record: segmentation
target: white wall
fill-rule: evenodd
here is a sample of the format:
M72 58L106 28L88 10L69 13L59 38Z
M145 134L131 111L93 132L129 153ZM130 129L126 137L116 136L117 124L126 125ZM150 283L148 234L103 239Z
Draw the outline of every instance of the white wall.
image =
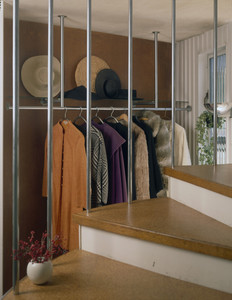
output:
M3 75L4 65L3 54L4 56L3 49L4 25L3 5L3 1L0 0L0 296L2 296L3 292L3 113L4 109L3 88Z
M213 29L205 33L177 43L176 50L176 83L177 81L176 96L176 100L188 100L190 105L192 106L192 112L189 113L185 112L177 112L177 122L185 128L189 142L189 146L193 164L196 164L196 155L195 150L196 146L195 135L195 129L197 117L199 116L203 109L202 105L206 90L207 79L204 72L206 59L208 54L213 52ZM227 99L231 99L232 94L231 79L232 57L232 22L218 28L218 49L226 47L227 73L227 88L226 93ZM227 161L231 163L231 158Z

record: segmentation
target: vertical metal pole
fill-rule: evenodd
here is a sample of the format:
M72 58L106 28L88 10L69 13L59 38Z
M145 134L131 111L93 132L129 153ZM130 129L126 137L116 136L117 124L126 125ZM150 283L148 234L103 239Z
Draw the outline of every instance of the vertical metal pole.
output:
M154 59L155 69L155 106L157 109L158 105L158 36L159 32L155 31L154 33L153 31L154 37L154 55L155 61Z
M60 70L61 76L60 81L61 79L60 86L60 93L61 107L64 107L64 18L67 17L63 15L59 15L60 21L60 29L61 37L60 54Z
M172 7L172 161L172 169L174 166L174 156L175 134L175 52L176 34L176 2L177 1L173 0Z
M128 27L129 25L128 32L128 84L128 204L132 204L132 100L132 96L133 74L133 46L132 31L133 21L132 23L133 9L133 0L129 0L129 12Z
M214 0L214 71L213 69L214 73L214 119L213 117L214 123L214 165L217 165L217 28L218 10L218 4L217 0Z
M48 113L47 117L48 117L47 121L48 131L48 139L47 162L47 191L48 195L47 200L47 235L48 233L47 246L49 247L51 242L52 232L52 208L53 186L53 129L53 0L48 0L48 58Z
M0 296L4 295L3 294L3 231L3 177L4 179L3 165L4 159L3 154L4 148L3 150L4 122L4 118L3 120L4 112L4 100L3 102L4 96L4 62L4 12L5 6L4 2L0 2L0 79L1 77L0 84L0 143L1 147L0 152Z
M87 141L87 201L86 206L87 210L87 214L88 214L90 209L91 209L91 0L88 0L87 3L87 135L86 133Z
M12 242L13 252L18 249L19 235L19 0L14 0L13 5L13 64L12 68L13 76L13 135L13 158L12 156L13 164L13 189L12 220L12 231L13 233L12 238ZM19 261L13 259L12 268L12 275L13 273L12 282L14 294L19 294Z

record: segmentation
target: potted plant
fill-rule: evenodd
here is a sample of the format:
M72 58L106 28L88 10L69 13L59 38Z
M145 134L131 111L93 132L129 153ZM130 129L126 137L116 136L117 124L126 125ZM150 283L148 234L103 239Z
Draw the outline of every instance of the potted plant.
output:
M210 131L213 127L214 126L213 121L213 114L207 111L205 111L198 117L196 125L197 141L197 148L199 163L201 164L205 164L212 165L213 163L214 140L213 136L210 137ZM217 121L217 129L221 129L224 122L224 119L218 116Z
M21 259L23 257L27 257L28 259L27 271L27 275L32 282L36 284L43 284L49 281L52 275L53 266L52 265L51 258L55 255L59 255L64 253L65 251L61 246L61 240L59 236L56 236L51 242L49 248L47 248L47 241L48 235L46 232L42 234L42 236L40 240L35 239L35 232L31 231L27 241L20 240L18 248L13 254L15 260Z

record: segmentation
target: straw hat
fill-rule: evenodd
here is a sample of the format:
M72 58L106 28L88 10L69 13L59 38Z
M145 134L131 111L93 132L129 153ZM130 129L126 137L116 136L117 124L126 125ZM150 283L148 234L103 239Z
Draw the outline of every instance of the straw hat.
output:
M103 60L100 58L96 56L91 56L91 92L96 92L95 87L95 81L96 77L99 72L100 71L104 69L108 69L110 68L108 64ZM78 86L84 85L83 86L87 87L86 80L87 76L86 72L87 66L87 57L85 57L79 62L76 68L75 74L75 78L76 84Z
M36 97L47 97L48 93L48 66L47 68L48 60L48 55L37 56L31 57L25 61L22 67L21 72L21 78L24 86L28 92L32 95ZM60 63L57 58L53 57L53 97L57 95L60 91Z

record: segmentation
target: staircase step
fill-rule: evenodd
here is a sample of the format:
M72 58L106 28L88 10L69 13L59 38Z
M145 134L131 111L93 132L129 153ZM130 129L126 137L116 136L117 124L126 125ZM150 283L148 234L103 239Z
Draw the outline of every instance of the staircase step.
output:
M169 196L177 201L197 210L223 223L232 227L232 213L231 215L232 207L232 164L211 166L206 165L194 166L187 166L171 168L164 168L164 173L169 176Z
M120 299L127 300L148 300L152 299L163 300L177 300L182 299L195 300L204 300L208 299L213 300L228 300L232 298L231 294L207 288L151 272L106 258L80 250L70 252L55 259L53 263L54 267L51 282L45 285L34 285L27 277L20 281L19 286L19 295L14 295L13 290L5 296L3 300L11 300L15 299L28 300L52 300L56 299L81 300L91 299L96 300L116 300Z
M73 218L76 223L80 224L80 248L84 250L149 270L158 273L223 291L232 293L232 228L170 198L157 198L140 201L134 201L130 206L126 203L117 204L94 209L90 211L88 215L84 212L74 215Z
M164 173L169 176L195 185L209 190L220 194L232 198L232 164L226 164L222 165L218 165L214 166L210 165L204 165L184 166L172 168L166 167L164 169Z
M129 206L125 203L103 207L91 210L88 216L85 212L74 215L75 222L81 225L95 228L148 241L175 247L227 259L232 260L232 229L229 227L213 219L170 198L158 198L149 200L135 201Z

